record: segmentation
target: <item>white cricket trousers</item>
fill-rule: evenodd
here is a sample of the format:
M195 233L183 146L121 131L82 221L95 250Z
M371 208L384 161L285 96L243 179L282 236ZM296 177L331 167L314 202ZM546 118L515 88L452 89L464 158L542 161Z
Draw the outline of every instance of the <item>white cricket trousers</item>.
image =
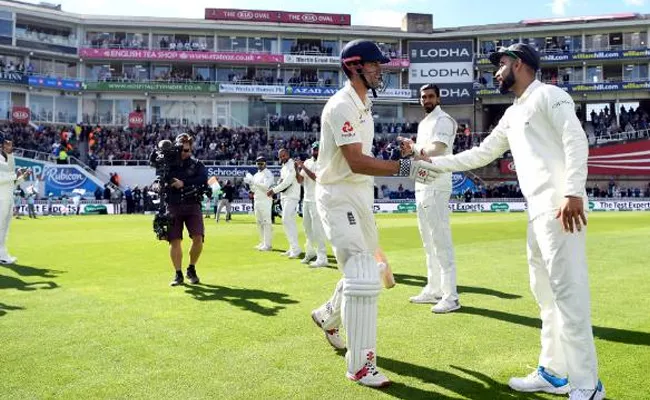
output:
M451 195L450 191L416 191L416 201L419 230L426 256L427 274L427 284L423 292L430 295L440 296L445 300L453 301L458 299L456 279L456 268L449 216L449 200Z
M565 233L562 228L561 221L555 218L556 212L550 212L540 215L528 223L527 253L528 257L531 289L539 305L542 320L540 366L547 368L562 376L568 375L571 387L577 389L592 389L597 386L598 378L597 359L592 330L590 311L590 295L589 291L586 252L586 227L581 232Z
M283 226L289 245L289 251L293 253L300 253L301 251L298 239L298 234L296 218L297 218L297 208L299 200L290 198L281 198L282 214L282 220Z
M338 264L343 273L343 278L337 284L333 295L318 311L326 317L322 327L327 330L339 327L342 320L346 332L347 346L346 360L348 374L354 375L363 371L363 366L369 363L374 365L376 361L377 302L381 287L379 268L373 256L378 246L378 236L373 213L373 188L369 185L342 184L325 186L316 184L316 201L318 213L322 218L324 230L327 238L331 242Z
M260 239L260 244L268 248L272 247L272 221L271 217L272 207L272 201L256 201L254 204L254 211L258 228Z
M9 254L6 247L7 243L9 227L13 214L13 185L4 185L0 187L0 258L7 258Z
M316 203L312 201L303 201L303 225L307 239L305 250L307 254L316 254L318 260L326 260L327 258L325 239L325 234L321 218L317 210Z

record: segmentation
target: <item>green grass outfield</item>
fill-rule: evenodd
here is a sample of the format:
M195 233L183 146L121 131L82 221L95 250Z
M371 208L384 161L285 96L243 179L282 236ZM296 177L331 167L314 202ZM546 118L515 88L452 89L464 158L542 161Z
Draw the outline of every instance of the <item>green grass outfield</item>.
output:
M395 383L384 392L361 387L344 379L344 358L331 349L310 319L310 311L329 297L340 275L335 267L314 270L280 256L279 252L261 253L253 250L258 235L251 216L236 216L230 224L207 221L206 248L197 269L203 285L169 288L172 275L166 243L154 239L150 216L82 216L13 220L9 243L12 253L20 258L17 266L0 266L0 399L64 398L69 399L381 399L540 399L554 396L518 395L506 387L509 376L527 374L536 363L539 350L539 322L537 307L529 291L525 251L525 216L521 214L456 214L452 217L462 312L434 316L426 305L409 305L408 297L418 293L426 277L415 215L378 215L381 242L392 264L399 285L383 292L379 302L378 364ZM650 213L614 213L592 213L588 233L593 320L601 374L610 399L650 399L650 381L647 369L650 364ZM287 248L280 225L274 225L276 250Z

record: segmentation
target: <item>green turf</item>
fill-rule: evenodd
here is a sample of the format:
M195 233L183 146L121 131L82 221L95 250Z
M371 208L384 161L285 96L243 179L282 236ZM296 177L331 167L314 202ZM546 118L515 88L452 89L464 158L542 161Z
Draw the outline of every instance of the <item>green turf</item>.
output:
M554 398L513 394L505 384L510 376L529 372L528 366L535 366L539 349L538 309L529 291L525 251L525 216L521 214L456 215L452 217L462 312L434 317L426 305L410 305L407 297L418 293L426 278L422 251L414 215L378 216L381 241L396 274L398 287L383 291L380 299L378 341L379 366L394 380L394 386L382 392L357 386L344 378L344 359L330 348L309 318L310 311L329 297L340 275L335 268L312 270L275 252L261 254L253 250L257 232L250 216L236 216L231 224L208 222L206 248L197 269L203 285L169 288L172 275L165 244L154 240L149 216L102 216L60 217L13 221L9 246L19 260L18 266L0 266L0 398L133 399L348 399L371 398L487 399ZM588 239L594 329L600 364L600 372L611 399L650 399L650 385L646 368L650 363L650 273L648 262L648 239L650 235L650 213L592 213ZM274 246L281 249L287 248L280 225L276 225Z

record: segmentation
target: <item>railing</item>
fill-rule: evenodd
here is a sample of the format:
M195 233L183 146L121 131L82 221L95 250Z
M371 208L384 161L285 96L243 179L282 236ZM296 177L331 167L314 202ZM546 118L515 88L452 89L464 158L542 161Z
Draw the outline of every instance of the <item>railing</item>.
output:
M548 54L571 54L587 52L610 51L640 50L645 50L649 49L645 46L639 45L622 45L612 46L609 45L605 46L600 46L597 48L589 48L585 47L584 52L581 47L580 49L570 49L566 50L562 49L552 49L554 48L546 49L538 49L538 51L541 55ZM491 53L495 52L499 49L495 47L495 49L487 51L480 51L474 54L478 57L482 57L489 56Z
M77 38L73 35L68 36L64 36L51 34L34 31L27 31L23 29L16 28L16 38L19 39L43 43L48 44L72 47L76 48L78 44Z

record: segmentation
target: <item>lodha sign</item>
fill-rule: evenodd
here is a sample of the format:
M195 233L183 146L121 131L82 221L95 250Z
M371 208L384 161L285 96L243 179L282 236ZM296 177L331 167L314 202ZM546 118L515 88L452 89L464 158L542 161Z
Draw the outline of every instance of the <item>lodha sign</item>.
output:
M351 16L346 14L311 13L262 10L221 9L205 8L205 19L209 20L224 21L264 22L279 23L313 24L316 25L330 25L347 26L351 25Z

